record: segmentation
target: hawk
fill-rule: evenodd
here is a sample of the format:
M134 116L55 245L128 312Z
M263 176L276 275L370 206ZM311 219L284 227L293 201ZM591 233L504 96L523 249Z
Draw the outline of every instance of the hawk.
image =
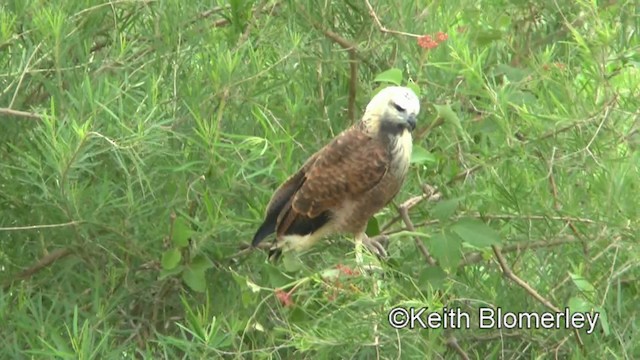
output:
M290 177L276 190L267 206L265 218L251 242L254 247L275 231L276 238L269 254L270 259L275 260L285 251L305 251L321 239L334 234L352 234L356 242L364 245L375 254L384 256L384 248L372 238L368 238L365 232L369 219L392 200L399 191L407 175L412 149L412 134L420 108L419 100L415 93L407 87L392 86L383 89L371 99L360 122L347 129L310 157L295 174Z

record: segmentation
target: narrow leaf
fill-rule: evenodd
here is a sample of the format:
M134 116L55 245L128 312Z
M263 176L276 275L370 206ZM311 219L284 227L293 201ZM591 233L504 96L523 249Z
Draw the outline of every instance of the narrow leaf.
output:
M450 218L454 214L458 207L460 199L458 197L453 199L449 199L438 202L434 207L432 211L432 216L442 222Z
M601 307L595 307L593 317L597 312L599 315L598 322L601 326L603 330L605 336L608 336L610 333L610 326L608 322L608 318L607 313L605 309Z
M569 274L574 284L583 294L589 297L593 296L595 292L595 289L593 285L586 279L583 276L569 272Z
M446 121L448 121L454 123L457 127L461 127L461 123L459 118L457 114L453 110L450 104L440 105L435 104L433 105L437 112L438 116L442 118Z
M412 164L415 163L421 164L428 163L434 163L436 160L435 156L431 153L422 147L414 144L413 148L410 161Z
M452 226L452 230L464 241L469 244L478 248L486 247L488 246L500 244L500 237L498 233L483 222L473 219L463 219Z
M592 310L593 310L593 305L589 302L583 298L579 296L575 296L570 298L568 302L568 306L570 310L572 313L579 312L588 312Z
M461 240L456 235L442 233L434 235L428 243L428 246L431 251L431 253L438 262L438 263L444 270L453 271L462 257L461 246Z
M390 69L385 71L379 74L375 77L374 82L386 82L391 83L397 86L400 86L402 81L402 72L400 69L396 68L392 68Z
M372 237L376 236L380 234L380 231L379 224L375 216L369 220L369 221L367 225L366 232L367 236Z

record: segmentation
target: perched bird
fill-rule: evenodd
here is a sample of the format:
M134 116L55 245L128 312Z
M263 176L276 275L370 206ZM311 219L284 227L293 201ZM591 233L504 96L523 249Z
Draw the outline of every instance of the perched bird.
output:
M379 256L385 256L385 249L373 238L368 238L365 232L369 219L392 200L399 191L407 175L412 149L412 134L420 108L419 99L412 90L406 87L392 86L383 89L371 99L360 122L345 130L307 160L302 167L276 190L267 206L265 219L251 242L254 247L269 235L275 232L276 238L269 254L271 260L277 259L284 250L304 251L321 239L330 235L351 233L355 238L356 246L360 243Z

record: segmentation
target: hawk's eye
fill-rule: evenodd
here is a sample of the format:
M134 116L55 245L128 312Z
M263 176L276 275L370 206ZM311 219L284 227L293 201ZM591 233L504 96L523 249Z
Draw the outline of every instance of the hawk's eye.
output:
M405 112L405 109L399 105L395 103L393 105L394 107L397 111L402 113Z

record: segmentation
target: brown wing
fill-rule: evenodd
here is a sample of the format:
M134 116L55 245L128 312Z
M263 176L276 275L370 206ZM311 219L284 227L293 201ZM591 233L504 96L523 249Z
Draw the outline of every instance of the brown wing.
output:
M317 153L316 153L305 163L297 173L291 176L276 190L267 206L265 218L264 222L257 231L253 238L252 245L255 246L263 240L267 236L275 232L277 222L285 207L290 207L291 200L304 181L306 175L306 171L315 160Z
M388 170L389 162L389 155L387 149L378 142L356 128L351 128L340 135L314 155L315 160L305 170L305 178L281 214L281 218L277 227L277 234L307 234L317 229L329 220L329 211L339 208L342 202L350 200L372 188L379 182Z
M353 198L374 187L382 178L387 171L389 163L389 155L386 149L378 142L354 127L339 135L330 143L309 158L299 171L291 177L277 189L267 207L265 220L254 236L252 244L256 245L271 233L276 232L278 236L293 234L305 235L314 232L330 220L330 211L339 207L342 202Z

